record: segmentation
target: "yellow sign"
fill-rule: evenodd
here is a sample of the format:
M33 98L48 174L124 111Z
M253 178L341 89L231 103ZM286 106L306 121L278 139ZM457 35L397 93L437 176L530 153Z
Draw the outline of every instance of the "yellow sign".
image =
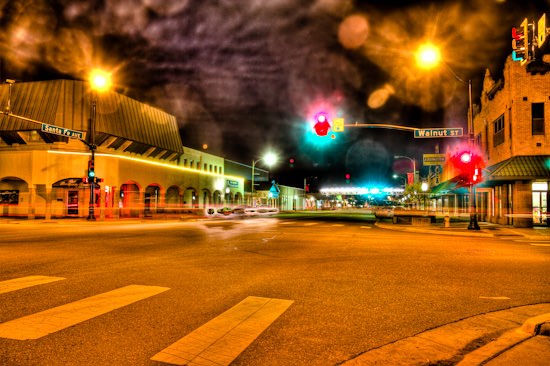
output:
M333 119L333 124L332 128L334 132L343 132L344 130L344 118L337 118Z
M544 43L546 39L546 14L543 14L541 18L540 18L538 22L537 43L537 47L540 48Z

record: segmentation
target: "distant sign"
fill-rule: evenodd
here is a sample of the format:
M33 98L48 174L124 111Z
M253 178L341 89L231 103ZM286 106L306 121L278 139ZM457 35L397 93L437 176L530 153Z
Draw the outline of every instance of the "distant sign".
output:
M414 134L414 138L430 138L451 137L463 137L463 128L439 128L437 129L415 129Z
M239 186L239 182L234 180L229 180L225 181L227 182L227 187L236 188L240 187Z
M436 165L436 166L440 165L444 165L446 157L446 155L444 154L424 154L423 157L423 165L426 166L431 166Z
M41 131L43 132L64 136L75 139L84 140L85 138L85 133L80 131L71 130L63 128L42 123L41 126Z

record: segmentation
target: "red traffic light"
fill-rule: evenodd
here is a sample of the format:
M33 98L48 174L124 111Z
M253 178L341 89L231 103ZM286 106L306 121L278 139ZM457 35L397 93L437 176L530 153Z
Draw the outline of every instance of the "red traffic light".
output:
M313 128L314 128L315 133L319 136L326 136L331 127L330 123L328 122L328 118L326 114L324 113L320 113L316 115L315 120L316 122Z
M485 166L483 158L478 152L470 150L466 150L454 154L450 156L450 161L455 171L455 173L458 178L464 185L468 185L480 183L482 180L482 171Z

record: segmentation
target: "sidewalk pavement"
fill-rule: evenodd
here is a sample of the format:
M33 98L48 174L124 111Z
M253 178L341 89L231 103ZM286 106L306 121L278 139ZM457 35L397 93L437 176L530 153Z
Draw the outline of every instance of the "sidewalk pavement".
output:
M342 364L344 366L472 366L548 366L550 358L550 339L548 335L550 328L550 303L544 303L517 307L483 314L444 325L363 353Z
M394 365L445 365L468 366L515 366L519 365L532 366L550 366L550 304L539 304L547 307L539 309L540 314L525 320L522 326L508 329L482 346L469 352L465 352L457 358L455 352L454 360L439 362L445 359L438 355L439 361L434 363L432 358L427 364L425 361L432 350L422 355L424 361L417 363L409 353L405 362L389 362ZM550 240L550 227L518 228L509 226L486 223L479 223L481 230L468 230L468 222L451 223L450 227L445 227L443 223L439 223L423 226L404 225L378 220L375 225L383 229L437 234L463 236L504 238L524 238L529 240L538 241ZM346 366L359 365L382 365L389 360L382 362L370 362L367 357L362 355L351 362L345 364ZM410 339L425 337L424 333ZM490 334L488 325L485 337ZM501 313L497 318L504 318ZM416 346L417 351L423 348ZM436 340L441 343L441 338ZM394 349L391 354L396 354ZM483 326L487 326L488 321Z
M510 225L502 225L483 222L479 222L480 230L468 230L468 222L452 222L449 227L445 227L444 223L436 223L428 225L419 226L415 226L403 224L394 224L388 220L379 220L374 224L381 228L392 230L396 230L413 232L430 233L442 235L468 236L481 237L504 237L508 238L517 237L523 237L530 240L550 240L550 227L517 228Z

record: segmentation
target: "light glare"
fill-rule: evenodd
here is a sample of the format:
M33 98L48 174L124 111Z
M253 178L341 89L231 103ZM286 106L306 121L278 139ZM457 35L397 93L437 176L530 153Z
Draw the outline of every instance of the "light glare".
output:
M425 69L429 69L435 67L440 63L441 57L439 49L435 46L431 44L423 44L418 50L416 56L418 66Z
M91 86L93 90L100 92L104 92L110 89L111 85L111 79L110 74L102 70L98 69L94 69L90 74L89 81Z

